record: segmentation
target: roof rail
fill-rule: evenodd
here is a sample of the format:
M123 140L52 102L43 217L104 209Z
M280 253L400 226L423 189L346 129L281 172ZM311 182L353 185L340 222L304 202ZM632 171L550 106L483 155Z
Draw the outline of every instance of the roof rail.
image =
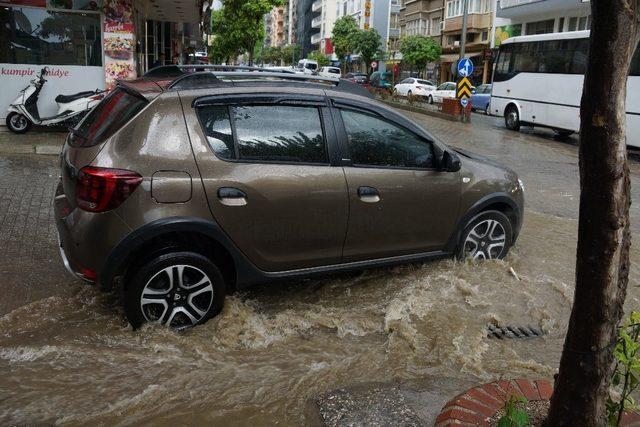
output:
M166 76L175 78L168 87L168 89L193 89L205 87L231 85L236 86L240 80L272 82L285 81L315 83L331 85L332 89L367 97L371 97L369 91L357 84L347 80L321 76L297 73L291 73L286 70L273 70L259 67L191 64L193 65L174 65L157 67L149 71L145 76L153 77Z

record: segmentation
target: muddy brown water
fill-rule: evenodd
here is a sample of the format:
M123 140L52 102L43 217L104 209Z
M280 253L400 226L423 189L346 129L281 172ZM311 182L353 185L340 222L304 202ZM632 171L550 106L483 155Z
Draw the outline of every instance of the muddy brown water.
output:
M126 326L114 297L80 285L72 298L52 296L19 308L0 318L0 415L1 424L54 423L73 425L190 424L272 424L295 425L304 422L303 410L306 399L327 390L360 382L450 377L481 382L505 376L551 377L557 366L572 299L574 258L577 221L528 211L521 238L506 260L487 262L477 265L446 260L302 282L266 286L230 296L221 315L202 326L180 333L149 325L135 332ZM507 325L530 325L547 331L545 338L526 340L487 340L485 326L489 322ZM634 264L631 276L628 306L638 307L638 271ZM631 258L639 259L635 246Z

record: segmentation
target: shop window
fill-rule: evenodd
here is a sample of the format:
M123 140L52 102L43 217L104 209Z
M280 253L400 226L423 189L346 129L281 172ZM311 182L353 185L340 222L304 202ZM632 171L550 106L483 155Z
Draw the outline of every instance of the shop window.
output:
M37 8L0 7L0 47L0 63L98 66L102 66L102 50L100 18L100 14L60 12Z

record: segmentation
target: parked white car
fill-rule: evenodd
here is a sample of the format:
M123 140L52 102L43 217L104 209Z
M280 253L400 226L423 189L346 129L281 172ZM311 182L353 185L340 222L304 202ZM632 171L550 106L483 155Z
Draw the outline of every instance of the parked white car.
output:
M401 96L408 96L410 95L426 97L433 91L436 89L436 85L430 81L421 79L413 78L406 78L399 83L394 87L394 91Z
M302 72L306 74L312 74L316 73L318 69L318 65L317 61L308 59L301 59L298 63L297 67L299 72Z
M456 82L445 82L439 86L427 96L428 102L432 104L434 103L442 103L443 99L448 98L456 98Z
M340 68L336 67L328 66L322 66L318 74L321 76L325 77L334 78L338 79L341 78L341 72Z

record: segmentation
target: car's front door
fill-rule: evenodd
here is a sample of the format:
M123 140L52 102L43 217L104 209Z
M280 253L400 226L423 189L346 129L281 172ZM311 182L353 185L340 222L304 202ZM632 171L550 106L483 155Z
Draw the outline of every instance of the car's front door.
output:
M391 120L384 118L372 111L344 106L335 110L339 141L343 150L343 163L349 191L349 222L343 255L344 262L436 251L444 248L457 222L460 199L460 177L458 172L444 172L437 169L437 150L432 142Z
M328 108L321 105L325 99L319 98L318 105L307 104L299 99L289 104L280 96L277 104L268 104L261 98L260 104L250 101L227 102L218 100L209 104L206 99L196 102L196 113L202 128L193 118L189 124L192 138L201 138L208 149L195 153L212 214L215 219L243 253L260 268L266 271L278 271L332 264L340 262L347 224L348 208L347 189L342 167L331 165L332 148L335 144L335 135Z

